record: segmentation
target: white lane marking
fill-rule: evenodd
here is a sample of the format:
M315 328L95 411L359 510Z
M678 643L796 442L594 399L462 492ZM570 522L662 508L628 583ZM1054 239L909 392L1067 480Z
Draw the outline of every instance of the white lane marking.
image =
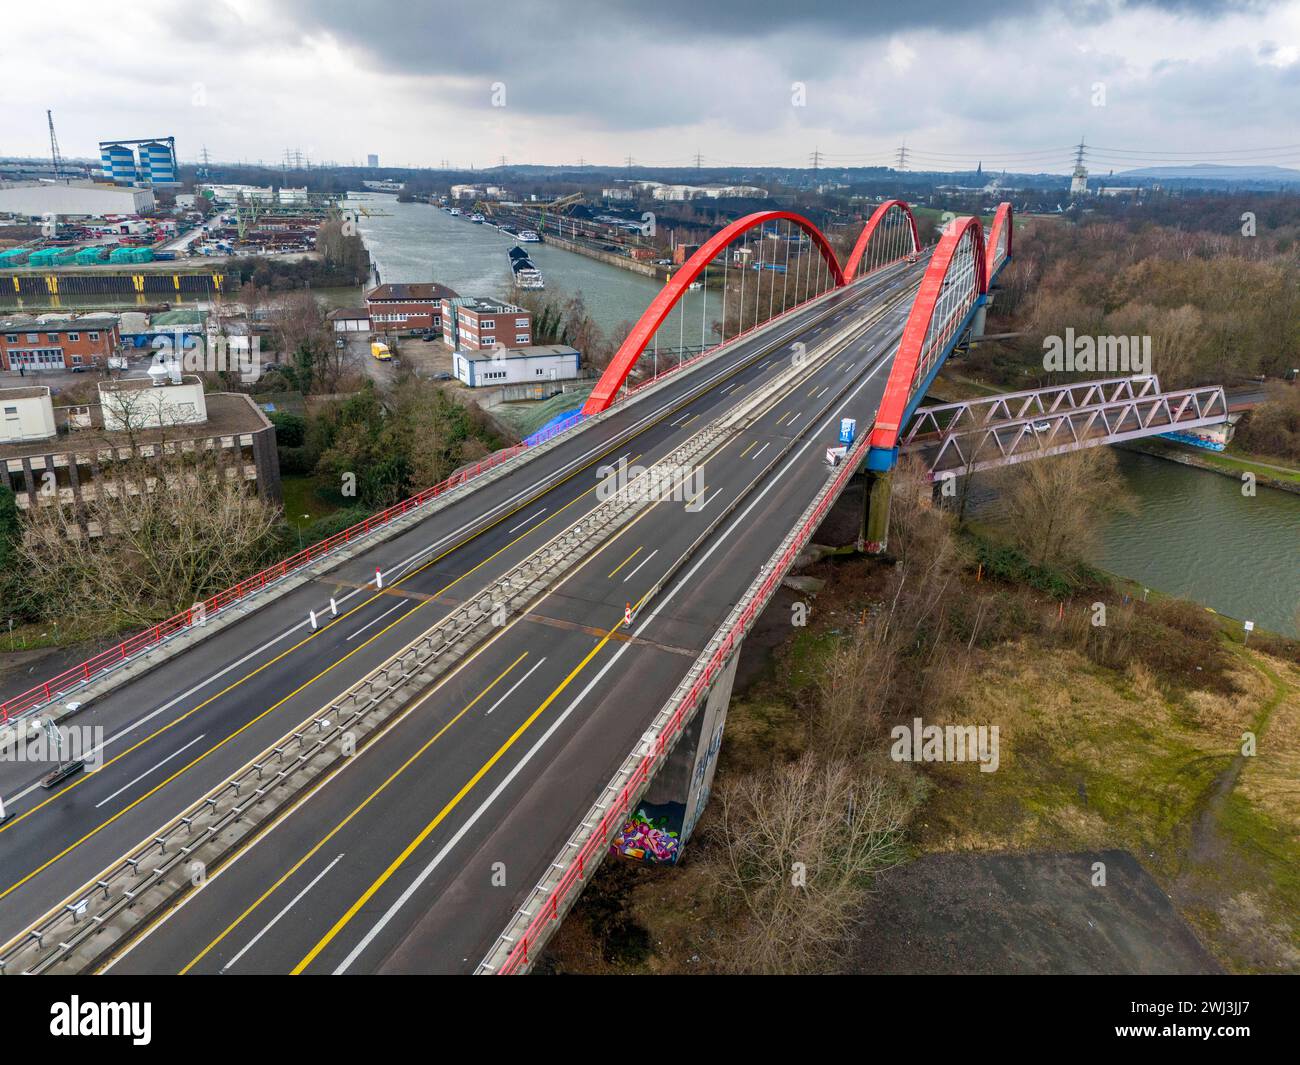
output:
M543 657L530 669L494 703L485 713L490 714L497 708L541 666L546 661L546 657Z
M340 853L309 883L265 926L236 954L222 967L221 972L226 972L231 968L322 879L323 879L345 855Z
M724 489L720 487L713 494L709 496L696 508L695 512L698 513L706 509L713 500L717 498L718 494Z
M524 766L548 740L562 722L590 692L612 667L629 645L624 644L526 755L433 860L427 874L456 846ZM301 798L248 847L239 850L207 883L213 883L253 850L256 845L297 812L335 778L331 777L319 783ZM694 575L721 544L720 540L710 547L687 575L668 591L634 634L638 636ZM152 925L103 968L105 973L149 937L169 919L198 897L198 893L190 893L160 921ZM341 972L355 959L419 885L415 883L335 972ZM774 481L769 483L735 520L723 536L729 537L774 485ZM880 367L879 364L850 394L838 410L823 423L823 429L831 425ZM348 764L355 765L357 759L378 748L368 744ZM791 457L791 463L797 460L814 440L810 440ZM884 353L894 351L898 345L892 344ZM404 715L394 721L394 725L404 719Z
M829 390L829 386L824 386L813 398L819 398L823 395Z
M421 549L389 568L394 575L459 536L472 526L511 506L534 489L534 485L524 489L448 534L433 544ZM801 315L799 319L792 319L787 330L770 338L759 337L744 341L732 354L739 354L742 358L746 347L754 341L768 343L777 348L789 338L806 332L808 327L801 327L800 320L805 316ZM689 391L698 390L698 394L688 402L693 403L705 397L713 384L729 374L740 372L733 362L717 367L713 374L690 386ZM680 400L679 396L669 400L631 425L628 430L634 436ZM550 476L556 478L581 465L609 442L599 443L560 467ZM779 371L778 361L770 355L758 359L754 365L761 365L764 358L772 358L772 368ZM342 602L365 589L359 588L343 596ZM824 305L819 303L818 307L809 308L807 313L812 313ZM308 625L306 620L289 631Z
M461 826L333 971L336 976L344 973L426 881L496 800L617 662L632 644L623 642L610 659L513 767L485 800ZM818 439L818 434L834 423L840 414L888 360L883 355L878 364L847 397L835 413L829 416L737 517L726 531L701 556L687 573L666 593L633 634L638 637L720 546L732 542L730 537L767 494ZM892 344L885 354L894 348Z
M166 702L150 713L126 726L95 747L93 753L103 752L111 745L244 664L256 658L285 638L311 624L305 619L268 640L231 663ZM535 486L531 486L433 543L389 567L390 579L399 575L413 563L457 537L472 525L511 505ZM39 780L3 800L7 807L35 792L41 786ZM630 427L634 433L674 404L674 400L670 400ZM554 477L584 462L605 444L599 444L557 470ZM364 585L335 598L337 603L344 603L362 592L370 592ZM736 369L730 364L702 382L706 386ZM798 321L791 321L791 329L797 332ZM707 386L695 400L702 398L708 391ZM374 544L376 551L384 545ZM775 342L781 344L784 336Z
M787 424L787 428L792 425L801 417L802 411L795 413Z
M523 527L530 524L542 516L546 512L548 508L544 507L530 517L508 530L507 535L511 534Z
M197 737L160 761L128 783L100 802L94 807L97 809L108 803L164 765L204 738L205 734L201 734Z
M752 457L752 460L756 460L770 445L770 440L762 446Z
M409 604L404 601L398 603L394 606L369 622L357 629L345 638L345 641L350 641L362 632L376 624L397 610Z
M653 551L623 579L623 583L625 583L632 578L640 568L641 568L648 562L658 553L658 549Z

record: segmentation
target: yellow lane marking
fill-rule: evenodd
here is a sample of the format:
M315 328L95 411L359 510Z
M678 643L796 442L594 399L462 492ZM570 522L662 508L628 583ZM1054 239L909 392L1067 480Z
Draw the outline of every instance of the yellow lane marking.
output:
M378 890L382 883L391 876L413 850L417 848L420 842L430 833L436 828L437 824L441 822L445 817L463 798L491 768L495 763L509 748L517 739L536 719L564 689L571 681L575 677L579 674L604 645L608 643L611 639L623 639L618 635L618 631L622 626L621 618L618 623L605 634L596 646L579 664L568 676L554 692L548 698L520 727L502 747L480 770L447 805L424 831L407 849L389 868L371 888L344 916L316 946L313 950L294 970L294 974L299 974L306 965L310 963L319 953L338 933L351 919L360 908L364 905L368 898L373 896L374 892ZM293 870L291 870L283 877L267 892L260 898L236 921L243 920L245 916L258 906L264 899L274 892L277 887L283 883L285 878L292 875ZM629 530L644 517L648 515L653 508L646 508L648 509L632 521L629 525L618 531L613 539L617 539ZM422 701L435 691L440 689L442 682L438 682L420 701ZM330 834L318 847L335 834L337 830L342 828L346 821L335 828ZM649 593L648 592L638 600L637 609L638 611ZM243 853L245 848L241 848L236 854L231 856L231 860L239 854ZM394 720L393 724L395 725L397 721L405 719L406 715L404 712L402 717ZM446 732L447 725L437 734L441 735ZM202 954L190 963L191 966L201 958ZM310 853L301 860L306 862L310 857ZM315 794L316 789L315 789L306 797L309 798ZM494 681L485 692L495 685L496 681ZM216 944L214 940L214 944L210 945L204 953ZM292 810L285 814L285 818L293 812ZM692 498L697 498L704 493L702 492ZM707 465L708 459L701 465ZM444 678L444 680L449 679L452 674L449 674L448 678ZM299 865L294 867L296 869L301 865L301 861ZM502 630L502 635L507 630ZM624 565L629 560L625 560ZM484 645L484 649L489 645ZM470 706L475 705L471 702ZM707 491L707 485L706 487L704 491ZM471 657L477 657L477 654L473 656ZM387 732L387 728L385 728L385 733ZM400 773L401 769L396 772ZM347 819L350 820L352 815ZM513 624L509 627L513 628ZM466 707L467 711L470 707ZM359 812L360 808L355 812ZM637 458L641 457L638 454ZM295 810L298 808L295 805Z
M611 579L622 569L638 554L643 550L643 546L639 546L612 571L607 575Z
M444 684L480 655L498 639L522 620L527 619L537 620L533 614L522 614L506 628L501 630L490 640L479 648L467 659L458 666L450 673L436 682L422 698L418 702L424 702L422 701L441 689ZM333 773L321 781L301 800L297 803L280 818L265 830L269 831L285 819L292 815L302 804L314 796L320 788L333 779ZM610 542L612 544L620 537L632 529L635 525L649 514L653 508L647 508L627 525L616 532ZM602 634L596 632L595 635L602 635L601 643L597 648L612 639L621 640L628 639L617 632L622 623L621 622L613 628ZM258 836L246 844L240 846L239 850L228 856L227 860L223 864L223 866L229 864L240 854L253 845L267 833L259 831ZM408 711L403 711L400 715L387 724L380 732L376 733L371 742L379 737L387 734L389 730L397 725L400 721L405 720L408 715ZM254 909L267 897L272 893L273 889L269 891L253 904L246 913L250 912ZM151 930L156 924L159 924L169 916L172 911L169 911L157 919L150 927ZM637 608L638 610L648 594L648 592L638 601ZM351 762L346 762L340 767L339 771ZM283 878L276 883L279 884L283 882ZM446 727L439 732L446 732ZM411 706L414 710L414 705L418 705L418 703ZM470 708L466 706L466 711ZM336 833L331 832L331 836ZM575 569L574 573L579 572ZM470 706L475 705L471 702ZM583 566L587 564L583 562ZM341 824L338 828L342 828ZM196 957L195 961L199 960ZM579 570L582 568L580 565Z
M748 446L741 454L740 458L744 458L749 452L751 450L756 446L758 441L754 439Z
M278 879L182 969L178 975L185 975L232 932L269 897L273 894L324 846L371 803L504 678L514 670L529 654L525 650L459 712L422 745L311 849ZM436 687L425 693L402 713L404 718L434 694Z
M122 809L0 893L1 900L96 835L134 808L242 733L354 655L379 639L385 634L434 600L432 598L414 606L365 641L265 710L241 726L156 786ZM234 683L142 740L107 763L97 773L108 766L172 727L239 685L248 677ZM444 593L550 520L549 516L483 560L473 568L460 575L434 594L434 599ZM66 788L7 824L0 831L5 831L24 817L35 812L70 789ZM452 547L438 557L431 560L400 579L405 581L458 548ZM294 648L290 648L248 675L250 677L261 671L291 652ZM320 630L316 635L349 616L367 604L363 603ZM586 491L556 511L550 517L556 516L585 497ZM88 775L75 782L73 787L92 778ZM312 638L307 636L298 646ZM494 525L510 515L504 515ZM379 597L377 593L367 603Z
M606 645L614 634L624 624L621 617L611 629L515 731L410 843L291 971L291 975L299 975L339 933L401 867L428 837L517 741ZM639 610L642 600L636 605Z
M54 857L35 870L3 892L0 892L0 899L3 899L7 895L18 888L57 861L95 835L110 824L128 812L137 805L144 801L163 787L181 775L194 765L201 761L216 750L248 728L287 701L304 688L308 686L321 676L323 676L338 665L340 664L353 654L359 651L370 643L377 639L396 625L400 623L412 614L423 607L427 603L420 603L411 610L404 614L384 629L379 632L364 644L360 645L347 655L338 660L315 677L307 682L298 689L291 693L278 703L269 708L257 717L251 720L239 729L232 733L213 747L177 772L153 789L143 795L129 806L125 808L83 837L75 843L71 845ZM512 541L488 558L484 560L471 570L457 578L447 586L435 595L439 595L446 591L453 585L461 580L485 564L497 555L528 535L541 525L549 521L553 517L574 504L580 499L585 497L586 493L585 492L567 504L545 519L513 541ZM427 568L435 562L468 543L484 532L493 527L501 521L534 502L539 496L529 500L517 507L513 510L505 514L490 525L481 530L461 543L450 548L441 555L436 558L432 559L417 569L406 575L402 580L408 579L417 573ZM582 467L576 470L561 481L552 486L552 488L547 490L548 491L552 490L567 482L569 480L583 470L588 468L595 463L613 451L617 449L616 446L608 449L603 453L594 458ZM640 516L632 521L633 522L618 533L615 534L616 538L629 529L646 514L650 513L653 508L649 508ZM617 630L619 626L617 625L609 631L596 649L597 650L609 640ZM349 611L349 614L341 616L336 621L331 623L331 625L341 620L368 604L364 603L357 606L353 611ZM159 734L164 731L185 718L182 717L159 730L154 735ZM59 796L57 794L50 799L29 811L27 812L29 813L33 812L46 804ZM252 673L249 674L250 677L270 665L274 660L269 662L260 667ZM651 425L656 425L671 415L674 412L666 412L664 416ZM154 737L150 736L140 742L142 743L135 745L138 747ZM582 668L586 661L590 661L590 654L578 668L579 671ZM231 684L231 689L248 678L247 677L232 685ZM738 373L745 367L736 367L738 368L731 373ZM75 786L89 778L83 778L83 781L78 781L70 786ZM122 757L130 751L126 751L117 757ZM295 648L291 648L283 654L287 654ZM207 705L205 704L200 704L200 707L195 707L194 710L200 709L202 705ZM16 818L11 824L22 819L20 818ZM378 594L376 596L366 602L373 601L374 598L378 598ZM220 697L221 692L217 696L211 697L214 699ZM193 713L195 711L190 711L184 716L188 716L189 713ZM647 426L645 431L646 431L653 426ZM504 753L505 747L498 754ZM530 718L530 722L535 718L536 714L535 713L534 718ZM317 946L319 947L323 947L324 943ZM328 625L324 628L329 629L330 625ZM325 629L319 630L324 633ZM319 632L312 635L319 635ZM575 673L570 675L576 675L577 669ZM112 762L110 762L105 765L112 764ZM563 684L559 690L562 690ZM64 789L65 792L70 789ZM61 791L59 795L64 794ZM309 637L306 639L310 639L313 637ZM117 761L116 757L113 761ZM513 742L513 738L512 740L508 742ZM282 655L278 657L284 657ZM458 799L453 801L459 801ZM639 600L638 607L640 604ZM692 417L697 417L697 415Z

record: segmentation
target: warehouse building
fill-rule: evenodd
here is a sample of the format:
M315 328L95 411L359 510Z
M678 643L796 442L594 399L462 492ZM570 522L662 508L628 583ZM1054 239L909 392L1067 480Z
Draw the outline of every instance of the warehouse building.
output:
M105 366L109 358L118 353L121 343L118 322L114 316L87 314L74 317L16 317L0 319L0 371L21 375L43 370L63 370L81 366Z
M42 218L48 214L63 217L103 217L109 215L130 215L147 213L156 206L152 190L83 182L54 183L32 182L0 185L0 214L8 214L23 218Z

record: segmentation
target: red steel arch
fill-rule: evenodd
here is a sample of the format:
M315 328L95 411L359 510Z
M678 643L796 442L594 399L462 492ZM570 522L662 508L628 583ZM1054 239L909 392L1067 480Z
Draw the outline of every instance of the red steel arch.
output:
M895 207L901 209L907 218L911 232L914 252L920 252L921 246L916 220L908 204L900 199L891 199L880 204L872 214L860 234L844 267L845 278L849 281L854 279L858 267L877 228L881 223L888 211Z
M583 407L583 414L590 415L601 412L611 405L629 373L656 331L688 288L732 241L749 230L775 221L786 220L793 222L809 235L828 266L835 287L845 285L845 275L831 246L817 226L801 215L786 211L764 211L750 214L728 225L700 247L664 286L642 315L616 353Z
M1014 217L1012 203L1003 201L997 208L989 233L987 248L986 276L991 280L997 269L999 264L995 261L1000 243L1004 241L1003 259L1010 257L1012 253L1012 241L1014 230Z
M911 400L918 368L926 354L926 346L934 313L941 297L949 269L963 240L968 238L974 242L976 300L988 292L988 277L983 228L978 217L957 218L947 226L928 264L903 332L871 433L870 444L873 452L892 451L896 447L901 425Z

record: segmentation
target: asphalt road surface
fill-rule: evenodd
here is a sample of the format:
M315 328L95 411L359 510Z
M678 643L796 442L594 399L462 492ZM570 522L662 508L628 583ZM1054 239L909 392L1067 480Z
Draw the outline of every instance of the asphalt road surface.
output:
M472 971L714 630L828 476L822 455L841 413L870 424L921 266L842 292L679 380L335 570L295 590L86 708L73 723L104 728L104 765L48 793L34 783L44 766L0 763L0 788L13 819L0 827L0 941L9 939L274 740L597 504L598 471L622 458L646 467L786 368L794 341L811 346L891 298L895 308L843 352L810 368L807 378L706 461L702 490L691 501L653 505L568 575L528 615L514 620L409 705L358 754L208 877L207 885L159 920L109 967L112 972ZM652 602L638 603L717 513L739 498L737 511ZM310 608L329 619L314 633L306 620ZM378 565L386 575L382 592L367 584ZM621 624L628 603L639 604L632 626Z

